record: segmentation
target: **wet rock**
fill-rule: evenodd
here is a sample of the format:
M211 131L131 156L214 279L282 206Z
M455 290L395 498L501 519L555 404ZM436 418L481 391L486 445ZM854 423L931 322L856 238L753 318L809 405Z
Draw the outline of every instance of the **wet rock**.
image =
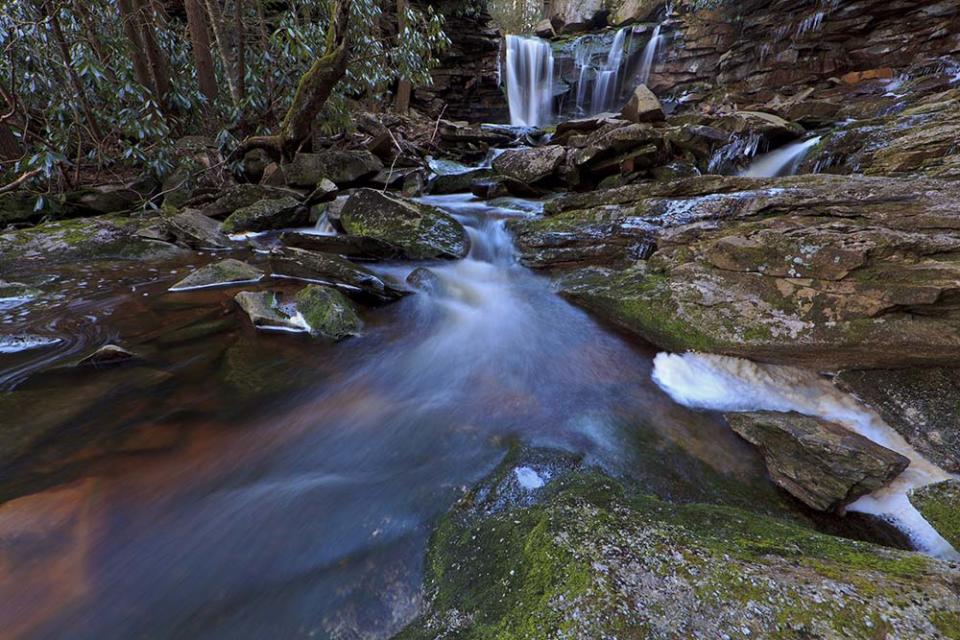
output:
M257 268L244 262L231 258L207 265L196 270L170 288L169 291L176 292L205 288L229 286L258 282L264 277L264 272Z
M321 179L314 190L306 197L306 204L314 205L323 202L327 202L336 198L339 191L339 187L329 179Z
M327 179L338 185L353 183L377 174L383 167L382 162L374 155L368 151L362 150L342 151L331 150L318 153L302 153L295 156L292 162L282 167L283 178L288 185L296 187L315 188L322 179Z
M268 153L262 149L254 149L247 152L243 157L241 164L241 169L245 178L251 183L258 183L262 178L266 167L273 162Z
M286 246L340 255L357 260L375 261L401 258L402 253L398 248L390 244L370 237L345 235L323 235L294 231L286 231L280 237L281 242Z
M291 309L285 309L281 308L277 294L273 292L245 292L237 293L234 300L247 315L255 328L267 331L305 332L309 329L300 318L294 315Z
M282 198L261 200L255 204L235 210L223 223L223 230L227 233L234 233L255 232L293 227L306 225L309 220L309 209L302 205L300 201L292 197L288 196Z
M914 489L908 495L911 503L938 532L956 549L960 549L960 481L954 480L948 480L943 482Z
M622 116L625 120L636 123L661 121L665 119L665 115L661 103L654 93L645 85L641 84L635 88L633 93L624 107L622 111Z
M812 508L822 511L838 511L861 496L882 488L909 466L909 459L839 425L817 418L794 413L753 412L726 414L727 420L733 430L762 451L771 478L780 486Z
M78 362L78 366L104 366L128 362L136 358L135 354L124 348L113 344L108 344L101 347L91 354L85 357Z
M927 458L946 470L955 473L960 473L960 369L931 367L929 368L861 370L842 371L835 378L836 384L845 391L851 393L878 412L885 422L896 430L915 448Z
M421 617L397 637L402 640L454 637L569 637L573 638L638 637L768 637L772 630L786 638L860 636L872 638L880 627L891 637L932 637L960 618L960 604L954 592L960 573L955 566L916 554L823 535L778 519L728 507L700 504L674 504L635 494L612 479L584 470L557 473L540 489L521 491L516 472L523 464L512 459L493 474L516 486L516 499L499 500L494 481L483 482L442 519L432 537L428 556L425 592L431 594ZM535 462L529 469L544 478Z
M507 132L486 128L463 121L440 120L438 131L440 139L454 145L463 145L467 144L482 145L488 147L497 147L513 143L514 136Z
M349 196L339 214L339 223L345 232L352 235L369 237L397 246L406 258L415 260L438 258L464 258L469 250L469 239L462 225L452 217L435 207L369 189L361 189Z
M472 184L477 181L484 180L491 178L494 174L493 170L488 168L478 168L457 173L441 174L434 177L430 182L428 186L429 193L436 194L466 193L471 191Z
M442 282L435 272L425 267L418 267L407 276L406 281L409 285L418 290L430 293L437 293L442 287Z
M143 223L133 218L112 215L51 222L26 229L0 234L0 267L6 273L28 268L34 262L54 264L78 260L143 260L179 257L183 251L164 242L139 237L138 232Z
M71 216L78 216L97 215L124 212L140 208L148 201L158 186L154 180L91 187L68 193L64 196L63 208L66 215Z
M270 256L274 275L331 285L348 294L376 302L390 302L398 299L407 293L405 289L379 277L373 273L336 255L328 254L290 247Z
M796 123L790 122L774 114L756 111L738 111L730 115L721 117L711 123L716 127L732 133L744 135L749 134L757 135L773 144L778 144L798 138L805 133L804 128Z
M632 124L625 126L604 127L590 134L581 149L571 153L572 164L579 168L596 171L604 164L609 164L612 159L615 166L625 159L641 155L655 155L663 140L663 132L655 129L650 124Z
M310 285L299 292L296 297L296 307L310 328L311 333L338 341L350 336L359 335L362 323L352 303L340 292L332 288L318 285Z
M487 200L511 196L526 198L535 198L544 196L544 191L521 181L503 176L498 176L493 178L475 181L471 186L470 191L476 197Z
M230 239L225 235L221 223L193 209L187 209L177 214L165 219L165 228L178 242L189 247L198 249L205 248L224 248L231 245Z
M527 261L538 248L537 239L557 238L582 245L588 238L629 236L657 247L648 260L623 269L585 271L567 282L564 295L669 351L695 350L834 370L856 368L952 365L960 359L960 312L952 301L959 293L960 207L955 183L830 176L805 176L760 180L703 176L670 183L643 184L559 199L547 207L549 218L529 224L517 239Z
M499 174L526 184L530 185L554 175L563 163L566 156L566 149L558 145L506 150L493 161L493 167Z

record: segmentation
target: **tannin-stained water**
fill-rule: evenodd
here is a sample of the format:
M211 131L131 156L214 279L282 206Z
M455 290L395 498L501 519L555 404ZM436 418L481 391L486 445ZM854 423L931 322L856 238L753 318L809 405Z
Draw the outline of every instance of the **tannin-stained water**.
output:
M0 512L0 624L7 636L29 638L265 638L388 637L415 616L421 597L422 563L431 526L467 488L491 471L514 445L548 447L575 453L615 474L631 476L645 490L673 500L720 502L791 517L804 516L768 482L759 457L714 415L676 405L651 380L653 350L625 341L555 295L548 281L517 264L505 220L526 213L476 202L464 195L428 199L457 216L469 229L473 248L465 260L430 264L440 286L365 314L365 335L333 346L303 336L257 334L233 311L232 290L169 294L164 290L187 270L181 266L131 292L127 280L111 297L125 296L99 330L147 356L136 368L54 372L13 392L38 392L55 406L57 399L92 402L31 465L17 467L36 482L7 490ZM107 428L95 447L57 449L72 438L87 438ZM405 277L417 264L378 265L382 273ZM43 420L49 405L39 402L17 424ZM157 381L135 385L141 368L156 372Z

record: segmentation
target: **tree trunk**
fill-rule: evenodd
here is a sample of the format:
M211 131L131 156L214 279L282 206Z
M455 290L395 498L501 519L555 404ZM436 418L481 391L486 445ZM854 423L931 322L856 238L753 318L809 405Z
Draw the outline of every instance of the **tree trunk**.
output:
M334 0L331 14L332 18L327 32L324 52L302 76L288 111L276 135L249 138L238 148L240 153L255 148L271 149L275 154L291 155L310 135L313 123L336 86L346 73L349 51L347 36L351 0Z
M211 50L206 14L200 3L203 0L185 0L185 6L192 49L192 53L196 69L200 89L207 101L208 108L212 108L218 96L218 87L215 68Z
M405 113L409 110L412 88L411 82L405 78L401 78L398 82L397 91L395 97L395 109L401 113ZM404 31L407 25L406 16L409 0L397 0L398 28L398 39L402 39L404 35Z
M80 103L89 127L90 133L98 143L103 140L103 135L89 102L87 95L73 65L68 45L62 32L57 14L58 10L56 3L46 2L43 6L49 17L52 34L60 53L68 77Z
M170 84L168 66L164 55L157 41L156 34L156 25L153 12L148 10L143 0L132 0L136 12L138 29L140 33L157 97L161 104L165 102L170 90Z
M156 94L158 88L154 86L148 62L145 55L145 47L137 24L136 11L133 4L133 0L117 0L122 25L124 33L131 45L131 59L136 80L143 86Z
M219 4L219 0L204 0L205 5L219 56L220 57L230 94L235 106L239 106L239 95L237 86L234 77L233 65L231 63L226 48L225 35L222 28L222 15Z
M0 121L0 160L7 161L11 161L19 159L22 155L22 150L18 140L9 127L4 122Z
M241 103L245 99L246 93L245 76L246 68L245 64L246 52L246 46L243 17L244 9L244 5L242 0L235 0L235 25L237 42L236 55L236 74L238 97Z

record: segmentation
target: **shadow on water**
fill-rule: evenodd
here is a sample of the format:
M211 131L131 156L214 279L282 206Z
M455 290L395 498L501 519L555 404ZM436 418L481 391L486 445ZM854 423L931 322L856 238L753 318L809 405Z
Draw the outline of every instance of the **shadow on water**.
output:
M30 408L16 419L26 430L47 420L56 425L32 456L5 474L7 501L0 506L0 624L12 637L47 638L161 637L202 638L386 637L414 617L419 603L423 556L432 523L470 486L492 470L514 443L567 450L617 474L633 476L645 489L671 499L723 502L786 515L794 508L767 482L758 457L712 414L694 412L673 403L650 381L652 350L608 331L556 295L547 280L517 265L504 218L528 213L492 207L457 196L431 199L467 224L473 245L466 260L427 265L437 275L438 287L365 314L366 334L333 347L301 336L256 335L232 311L232 291L162 294L186 266L179 265L111 304L110 319L86 345L117 336L146 356L142 362L110 370L61 369L25 380L13 394L32 394ZM384 272L404 278L417 264L377 266Z

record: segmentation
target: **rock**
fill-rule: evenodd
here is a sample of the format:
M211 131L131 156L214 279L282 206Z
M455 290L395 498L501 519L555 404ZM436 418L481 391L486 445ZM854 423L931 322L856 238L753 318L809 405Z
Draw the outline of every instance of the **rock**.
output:
M430 269L423 267L418 267L411 272L406 278L406 282L414 288L418 290L430 293L437 293L442 287L442 283L439 277Z
M289 190L264 186L257 184L235 184L218 191L213 198L208 198L201 202L192 199L190 204L200 210L204 215L218 219L225 218L237 210L249 206L266 199L287 197L295 195Z
M40 262L46 265L81 260L144 260L178 257L183 251L164 242L137 237L142 223L136 219L124 216L109 215L52 222L21 230L0 234L0 262L5 274L22 269L31 269L31 263Z
M927 458L946 470L955 473L960 473L960 369L930 367L928 368L860 370L841 371L835 378L836 384L845 391L854 395L879 413L885 422L896 430L915 448Z
M606 20L613 27L635 22L654 22L659 12L664 9L667 3L663 0L612 0L607 3L610 13Z
M514 179L503 176L497 176L490 179L484 179L476 181L471 184L470 191L476 197L487 200L504 197L513 196L525 198L536 198L544 196L544 191Z
M713 126L728 132L743 135L753 134L759 136L775 145L795 139L803 135L805 131L803 127L771 113L743 110L719 118L712 123Z
M96 215L125 212L141 208L150 198L156 190L158 186L154 180L150 179L123 184L116 184L91 187L68 193L64 196L63 208L65 215L70 217Z
M77 364L79 366L103 366L127 362L136 358L135 354L122 347L112 344L108 344L101 347L91 354L80 360Z
M288 196L282 198L261 200L255 204L235 210L223 223L223 230L227 233L234 233L255 232L301 226L305 226L309 221L309 209L303 205L295 198Z
M658 98L645 85L641 84L635 88L633 93L624 107L621 113L624 119L634 123L647 122L655 122L665 120L665 115L662 106Z
M166 230L179 242L189 247L198 249L205 248L223 248L231 246L231 240L223 233L222 224L196 210L186 209L177 214L165 219Z
M339 223L345 232L352 235L369 237L398 247L405 258L416 260L439 258L464 258L469 250L469 239L462 225L452 217L435 207L369 189L361 189L349 196L339 215Z
M617 163L624 159L638 155L656 156L659 146L663 144L664 133L648 124L631 124L624 126L609 126L599 129L588 136L583 147L577 151L571 153L572 164L576 167L595 171L599 166L612 160Z
M358 296L366 300L382 303L396 300L409 292L382 279L373 273L338 256L300 249L290 247L274 254L270 257L274 275L330 285L339 289L350 295Z
M244 284L259 282L264 276L264 272L257 268L244 262L231 258L207 265L196 270L170 288L169 291L174 292L216 287L234 286Z
M6 310L14 308L36 299L42 295L42 290L23 283L15 282L11 282L0 279L0 310Z
M948 480L942 482L914 489L907 494L911 503L937 531L956 549L960 549L960 480Z
M0 194L0 232L8 225L22 225L35 224L41 221L46 217L58 218L61 212L58 204L50 199L45 199L43 208L36 210L37 197L30 193L19 191Z
M377 239L363 236L341 235L323 235L294 231L286 231L280 237L280 242L287 246L327 253L331 253L351 258L357 260L368 260L373 261L399 259L402 255L402 251L395 246Z
M537 252L540 239L562 239L564 244L615 241L626 250L642 244L655 247L648 260L620 269L586 270L565 280L563 295L669 351L695 350L827 369L952 365L960 360L960 310L950 302L960 289L960 264L955 257L960 244L960 191L955 183L946 182L809 175L774 179L703 177L668 183L638 184L602 192L572 195L550 203L545 220L524 222L516 236L526 262ZM616 255L606 258L617 267ZM621 251L619 261L630 259Z
M345 151L328 150L318 153L301 153L296 155L292 162L282 167L282 172L286 184L296 187L315 188L321 180L327 179L338 185L350 184L375 175L383 168L382 162L374 155L367 150Z
M909 459L837 424L796 413L754 412L726 414L727 420L733 430L761 450L771 477L777 484L812 508L822 511L840 511L843 507L861 496L884 487L909 466Z
M474 182L491 178L494 174L493 170L489 168L478 168L468 170L460 173L436 175L429 183L428 188L429 193L434 194L441 194L464 193L470 192Z
M513 143L514 136L505 132L482 127L465 122L446 120L440 120L438 130L440 139L453 145L478 144L490 147L496 147Z
M285 310L280 307L277 294L272 292L245 292L236 293L235 301L247 315L255 328L267 331L306 332L310 329L290 310Z
M333 340L341 340L347 337L359 335L362 324L353 305L345 296L335 289L318 285L310 285L299 292L296 297L296 303L297 309L309 325L311 333L323 336Z
M397 639L418 640L459 637L546 638L748 638L803 638L876 637L879 629L890 638L931 638L950 633L960 616L960 602L955 593L960 574L956 566L917 554L824 535L783 520L730 507L702 504L676 504L637 494L595 471L553 471L544 487L523 489L520 476L530 476L530 488L546 477L536 466L511 463L511 468L498 468L493 478L510 478L514 489L508 493L489 480L471 491L440 521L430 540L424 591L430 595L420 616Z
M544 19L537 24L534 30L535 34L539 37L547 39L550 39L556 36L553 26L549 19Z
M588 30L593 27L603 27L603 17L605 13L604 0L554 0L550 5L550 10L548 18L557 34L565 34Z
M241 169L245 178L251 183L258 183L262 179L266 167L272 163L272 160L267 152L262 149L254 149L247 152L243 157L241 164Z
M331 201L336 198L339 193L339 187L334 183L327 179L321 179L314 190L310 193L306 199L306 203L310 205L314 205L319 203Z
M892 80L894 76L894 70L886 66L885 68L873 69L862 71L852 71L841 76L841 81L850 85L858 84L865 81L872 80Z
M499 174L526 184L531 185L552 176L562 165L566 156L566 149L557 145L506 150L493 161L493 167Z

